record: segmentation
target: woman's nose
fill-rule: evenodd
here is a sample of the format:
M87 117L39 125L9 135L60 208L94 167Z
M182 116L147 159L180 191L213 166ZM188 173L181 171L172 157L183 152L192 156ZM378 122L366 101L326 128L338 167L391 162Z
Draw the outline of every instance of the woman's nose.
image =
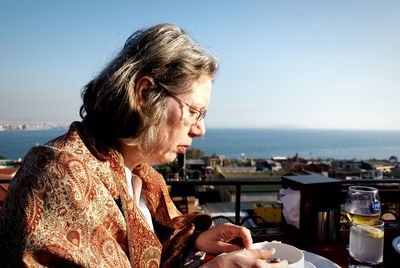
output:
M204 119L201 119L190 127L190 132L189 132L191 136L196 137L200 137L204 135L205 135L206 131L204 121Z

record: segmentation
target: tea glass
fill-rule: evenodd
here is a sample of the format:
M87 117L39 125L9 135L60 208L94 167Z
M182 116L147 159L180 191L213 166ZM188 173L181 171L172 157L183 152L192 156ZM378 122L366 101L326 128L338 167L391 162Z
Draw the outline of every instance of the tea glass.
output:
M384 233L384 222L380 220L374 220L369 224L358 224L353 222L350 228L349 247L349 253L351 257L360 262L363 263L375 265L383 262Z

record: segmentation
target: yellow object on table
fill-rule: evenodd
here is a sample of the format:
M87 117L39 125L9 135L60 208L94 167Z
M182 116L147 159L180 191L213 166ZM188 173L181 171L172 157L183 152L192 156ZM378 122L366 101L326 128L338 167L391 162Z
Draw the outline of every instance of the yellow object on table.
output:
M268 223L280 223L281 221L282 205L276 202L264 202L262 203L254 203L253 208L254 211L254 215L262 217ZM260 224L263 223L261 219L257 219L256 223Z

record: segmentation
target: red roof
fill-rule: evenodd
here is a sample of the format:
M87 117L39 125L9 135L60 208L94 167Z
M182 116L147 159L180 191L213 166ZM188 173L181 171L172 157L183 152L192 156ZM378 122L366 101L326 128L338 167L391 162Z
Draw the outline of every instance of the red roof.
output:
M12 179L16 173L17 169L18 168L0 168L0 179Z
M13 178L17 171L17 168L0 168L0 179L8 179L11 181L12 177ZM6 196L9 184L10 183L0 183L0 204L2 203Z

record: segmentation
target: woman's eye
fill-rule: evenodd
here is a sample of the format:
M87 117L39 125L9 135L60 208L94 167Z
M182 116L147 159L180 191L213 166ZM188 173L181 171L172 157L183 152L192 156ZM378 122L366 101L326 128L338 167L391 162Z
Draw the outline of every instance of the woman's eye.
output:
M189 112L192 114L198 114L198 112L192 109L189 109Z

